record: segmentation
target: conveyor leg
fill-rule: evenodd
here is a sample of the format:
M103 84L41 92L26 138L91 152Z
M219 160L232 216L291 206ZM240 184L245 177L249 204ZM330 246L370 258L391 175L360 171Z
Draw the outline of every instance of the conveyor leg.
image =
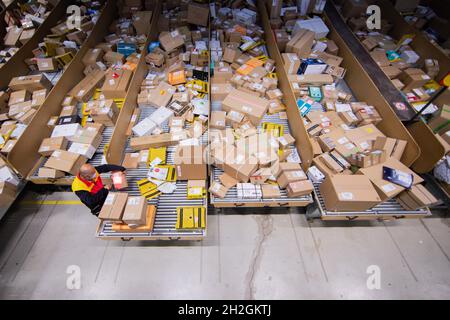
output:
M315 202L306 207L306 212L305 212L307 220L310 222L313 222L313 220L321 217L321 214L316 203Z
M128 241L132 240L132 238L128 238L122 237L121 240L124 241L128 242Z

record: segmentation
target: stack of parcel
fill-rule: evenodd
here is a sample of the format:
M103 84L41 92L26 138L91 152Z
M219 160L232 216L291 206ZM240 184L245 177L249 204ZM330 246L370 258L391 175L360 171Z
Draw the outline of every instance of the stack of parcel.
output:
M6 23L6 28L1 47L0 56L0 67L8 61L20 48L23 45L33 36L36 30L45 20L54 6L50 1L41 1L33 0L20 5L20 8L17 4L12 8L8 9L5 13L4 19Z
M408 45L414 39L414 34L408 34L399 39L395 39L387 34L391 29L391 25L386 21L382 20L382 32L373 32L367 29L364 5L368 4L364 1L360 1L357 5L350 1L342 7L342 14L347 20L348 25L355 33L365 48L369 51L371 56L384 73L389 77L397 89L401 91L408 103L418 112L441 88L440 79L436 78L441 72L438 60L423 56L422 57ZM426 108L422 114L427 118L429 127L436 136L437 141L442 145L446 155L450 150L450 127L449 122L450 96L449 88ZM438 173L437 178L443 182L447 190L450 180L443 175ZM437 171L442 172L442 168Z
M257 23L258 18L257 9L247 4L244 5L235 0L231 8L223 7L216 3L217 15L213 21L211 53L214 66L211 85L211 95L212 107L210 125L210 154L211 163L214 167L211 171L211 185L209 189L212 204L217 207L238 206L306 206L312 201L311 194L313 190L313 185L300 165L301 161L296 145L296 140L290 133L283 93L278 86L275 61L268 56L264 41L264 31Z
M145 29L151 18L152 13L148 11L134 13L133 17L139 16L143 20L120 17L109 26L109 33L104 40L88 50L82 58L84 78L71 89L63 100L60 115L51 118L47 125L52 129L51 136L42 141L39 152L43 158L39 167L31 178L34 183L54 183L70 185L81 166L87 162L96 165L105 164L104 153L115 126L132 78L140 58L140 53L143 49L147 39ZM103 177L105 183L110 182L109 177Z
M407 142L386 136L377 128L377 124L382 120L377 110L377 106L368 105L363 101L356 101L343 80L346 70L340 66L343 58L339 56L339 49L334 41L326 38L329 29L322 19L316 16L310 19L301 19L296 7L284 9L283 26L274 31L288 77L297 100L298 107L311 140L314 154L313 165L306 171L316 188L316 194L323 199L325 210L343 212L365 212L394 197L406 210L417 210L438 202L422 184L423 179L400 161ZM272 23L280 22L275 12Z
M31 121L58 79L57 75L71 60L81 45L81 40L77 42L71 35L76 34L84 34L90 30L99 13L98 9L99 3L91 3L89 14L83 17L81 26L85 30L68 30L64 19L51 29L52 34L46 36L40 45L33 52L34 58L28 59L29 73L11 79L7 89L0 91L0 153L6 157ZM4 160L1 160L0 177L2 188L0 194L2 204L6 207L12 202L22 185L20 179ZM27 15L23 22L37 20ZM57 60L51 55L56 55ZM35 7L30 3L31 8ZM83 7L86 13L87 8Z
M169 237L200 238L205 235L207 202L206 193L207 166L206 159L207 132L209 115L209 52L209 7L195 2L163 2L162 14L158 19L159 34L158 40L149 44L148 53L144 58L148 69L140 86L140 91L137 96L137 107L132 114L127 132L128 140L122 165L127 169L128 186L124 191L128 192L128 204L124 206L116 206L112 215L107 208L100 213L99 237L109 238L118 236L139 237L149 239L165 239ZM135 215L134 211L127 208L131 198L146 204L137 222L130 220L129 215ZM127 195L123 193L109 193L115 200L113 205Z

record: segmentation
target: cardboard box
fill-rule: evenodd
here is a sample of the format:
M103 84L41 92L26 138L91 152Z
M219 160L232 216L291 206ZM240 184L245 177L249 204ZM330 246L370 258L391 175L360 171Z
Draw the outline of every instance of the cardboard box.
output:
M407 144L407 141L397 139L393 150L390 156L398 160L401 160L402 157Z
M428 75L420 69L414 68L411 68L404 70L402 74L399 76L399 80L406 86L403 89L403 91L407 92L415 88L419 88L421 87L430 80L431 80L430 76Z
M208 25L209 11L209 6L197 3L190 3L188 6L187 18L187 22L193 24L206 27Z
M372 51L370 54L374 61L381 67L388 67L390 64L389 60L388 60L386 55L386 51L382 49L379 49Z
M4 181L16 186L20 183L20 181L17 176L8 166L5 166L0 168L0 181Z
M220 198L224 198L229 189L224 186L220 183L216 181L213 181L208 191L214 195Z
M373 149L376 150L383 150L386 152L387 156L391 156L391 154L392 154L397 141L396 140L396 139L385 137L377 137L373 145Z
M287 42L285 51L288 53L296 53L299 58L307 58L311 51L315 36L315 33L309 30L303 29L299 29L291 39Z
M389 156L386 161L377 165L366 168L360 168L357 173L365 176L371 181L375 188L379 196L382 201L392 198L396 196L406 188L397 185L383 179L383 166L401 171L405 173L413 175L413 186L423 182L423 179L399 161Z
M96 128L92 127L86 127L84 128L79 130L73 135L68 137L68 140L77 143L88 144L94 146L96 149L100 145L103 139L102 135Z
M58 150L53 152L51 156L46 162L44 166L50 168L51 168L69 173L73 175L77 175L80 168L87 160L86 158L78 154L77 154L62 150Z
M112 51L107 51L103 56L103 60L109 65L111 65L119 63L123 63L125 62L124 55L120 53Z
M185 131L180 133L165 133L157 135L138 137L134 137L130 139L130 147L133 151L147 149L154 147L156 148L166 146L170 146L178 144L180 140L187 139L187 135Z
M269 105L269 100L262 98L256 97L252 95L236 89L234 89L224 100L222 103L222 110L227 111L234 110L245 114L254 125L258 125L263 117L266 113L268 109Z
M38 172L38 177L52 179L56 179L61 178L65 176L65 172L54 169L49 168L41 167Z
M280 187L284 189L289 183L297 181L306 180L307 178L306 174L301 170L293 170L291 171L282 171L280 175L277 179L277 182Z
M104 53L102 49L98 48L92 48L87 51L87 52L83 57L82 61L85 66L88 66L96 64L98 61L102 61L102 60Z
M138 168L139 164L139 153L137 152L135 153L125 153L125 156L123 161L122 166L128 169L134 169Z
M326 177L324 181L320 186L320 191L324 199L326 209L330 211L364 211L372 208L381 202L381 200L368 178L362 175L337 175L330 177Z
M204 146L178 146L175 151L174 162L177 172L177 180L205 180L207 177L207 169L206 162L204 158L204 153L205 149Z
M6 46L10 46L15 47L19 45L19 40L21 35L23 31L23 29L19 27L15 26L13 26L6 34L6 35L4 38L4 45Z
M113 192L109 192L105 200L101 210L98 216L98 218L102 220L115 221L121 221L128 201L128 193Z
M321 85L330 84L334 83L333 77L331 75L327 74L308 74L306 75L288 75L288 78L290 82L294 82L301 86L306 85Z
M400 203L408 210L416 210L434 205L438 203L438 199L436 199L423 185L419 184L411 188L411 189L403 191L397 198Z
M221 129L225 129L226 127L226 112L224 111L211 111L210 124L210 128Z
M310 180L302 180L304 181L300 181L292 182L288 184L286 189L287 191L288 197L299 197L304 196L309 194L314 190L314 186Z
M111 70L105 74L105 81L101 89L102 93L106 99L123 98L126 96L129 84L133 75L133 72L129 70Z
M79 129L83 128L77 123L71 123L73 124L56 125L53 130L51 136L52 138L59 137L64 137L69 138L75 135Z
M96 151L96 147L93 146L88 144L78 143L72 143L67 151L74 153L79 154L88 159L91 159L94 155Z
M12 184L5 181L0 181L0 206L9 206L15 200L17 191L15 186Z
M12 78L8 85L9 88L14 91L22 90L26 90L32 92L44 89L51 90L52 85L49 79L43 74L39 74L37 75L32 75L16 77Z
M159 41L161 46L166 52L170 52L184 45L184 39L182 35L176 30L171 32L161 33L159 36Z
M214 101L223 101L226 97L232 91L234 87L229 83L218 83L214 81L214 77L211 83L211 100Z
M236 179L235 179L229 175L225 173L219 176L219 181L228 189L233 187L236 186L239 181Z
M263 199L276 199L281 197L281 192L278 186L273 184L263 184L262 186L261 184L262 195Z
M365 13L367 8L368 4L365 0L347 0L349 1L344 1L344 3L342 7L341 13L345 19L351 18L354 17L358 17Z
M60 117L69 117L77 115L77 107L75 106L63 106L62 110L59 116Z
M68 144L68 140L64 137L57 137L53 138L45 138L42 142L38 151L42 156L51 156L52 153L57 150L66 150Z
M90 73L84 78L74 87L68 92L68 95L75 98L78 102L87 102L92 96L94 92L97 87L105 78L105 72L101 70L95 70Z
M140 196L129 196L126 205L122 218L123 222L129 225L145 225L146 223L147 201L144 197Z
M55 58L38 58L37 61L37 63L39 71L48 72L53 72L57 70L58 70L58 65Z
M92 109L90 115L94 122L102 124L106 126L115 126L119 115L119 110L116 104L111 98L107 100L101 100L97 106Z

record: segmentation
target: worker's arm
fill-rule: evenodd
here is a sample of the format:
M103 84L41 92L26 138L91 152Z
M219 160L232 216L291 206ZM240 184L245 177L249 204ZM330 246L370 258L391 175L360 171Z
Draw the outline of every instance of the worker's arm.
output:
M103 188L96 193L97 194L92 194L88 191L83 190L81 191L76 191L75 194L79 197L83 204L90 208L92 213L98 213L103 205L104 202L107 196L109 191L107 189Z
M94 168L96 169L99 174L113 171L124 171L127 169L122 166L115 165L109 164L104 164L106 165L101 165Z

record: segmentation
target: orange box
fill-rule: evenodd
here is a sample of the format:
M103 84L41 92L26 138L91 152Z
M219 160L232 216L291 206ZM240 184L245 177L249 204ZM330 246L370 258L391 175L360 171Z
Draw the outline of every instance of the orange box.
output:
M186 83L186 78L184 70L179 70L181 71L175 71L168 74L168 80L169 84L173 85L177 85L181 84Z
M134 232L138 231L145 232L151 232L153 229L156 209L154 205L148 205L147 209L146 224L133 228L129 227L128 224L122 223L113 223L112 226L112 230L118 232Z

